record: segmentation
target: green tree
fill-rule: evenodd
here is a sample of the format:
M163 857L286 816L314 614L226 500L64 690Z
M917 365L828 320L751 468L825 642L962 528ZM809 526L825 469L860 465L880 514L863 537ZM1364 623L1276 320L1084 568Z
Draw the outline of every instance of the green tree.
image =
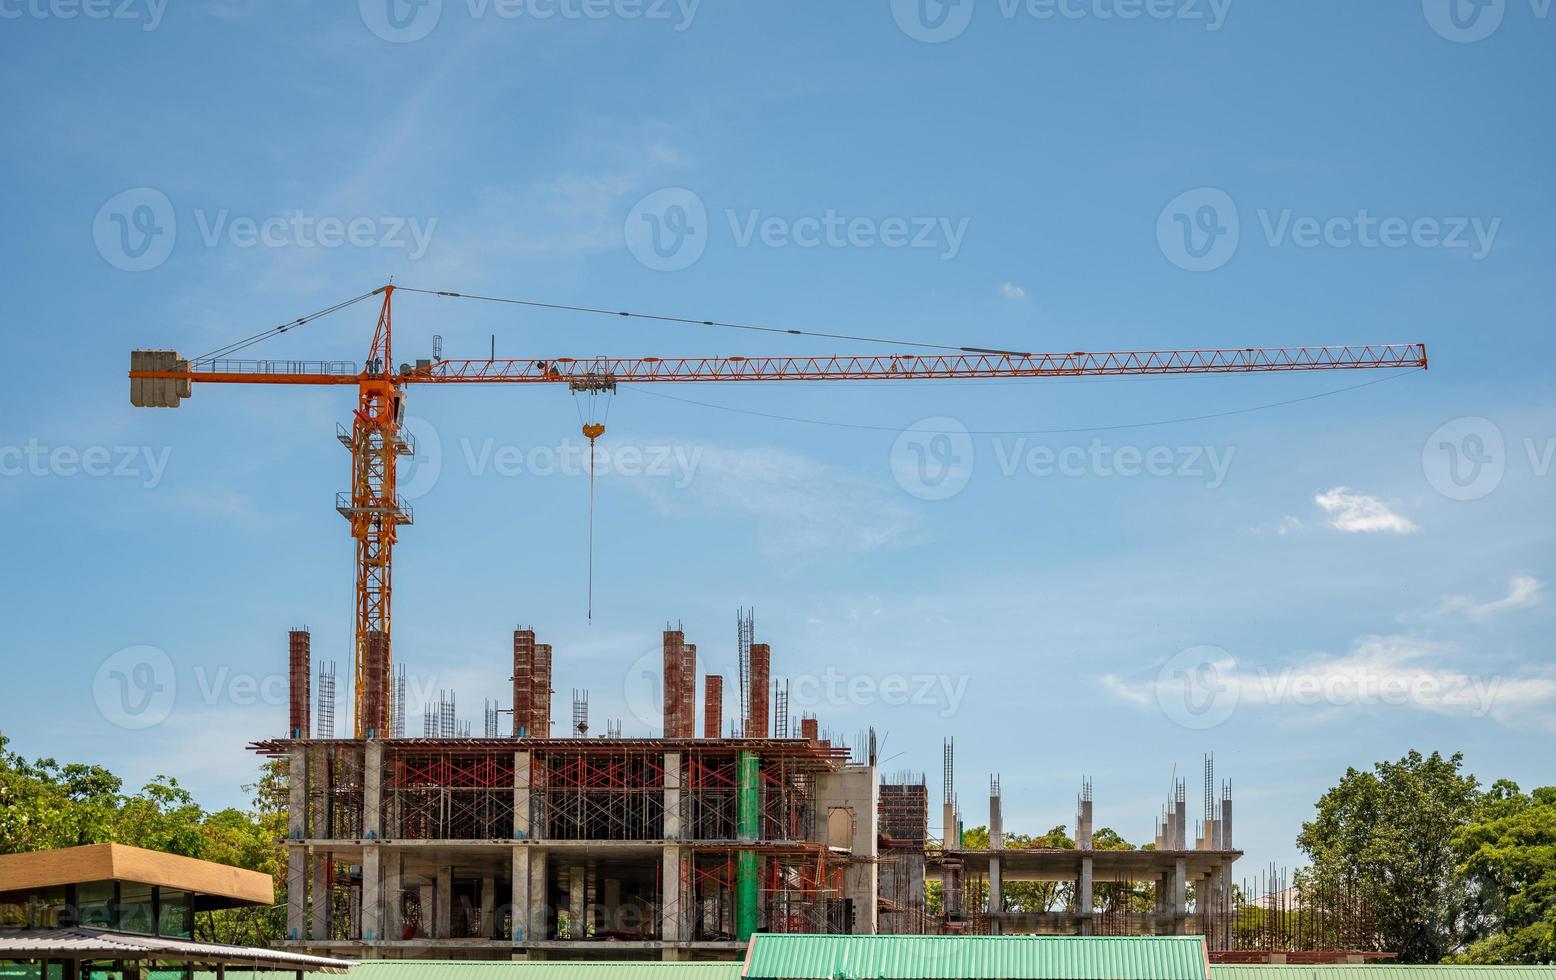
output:
M1398 762L1378 762L1370 773L1352 769L1316 803L1316 818L1304 824L1296 843L1311 859L1313 881L1359 889L1372 906L1375 925L1385 948L1397 952L1404 963L1433 963L1454 952L1461 943L1461 921L1469 899L1453 838L1476 816L1481 796L1475 776L1463 773L1461 753L1447 758L1412 751Z
M1520 793L1516 784L1500 780L1487 795L1476 821L1456 834L1453 843L1463 860L1459 870L1470 886L1472 914L1466 916L1469 944L1456 962L1538 964L1556 962L1556 787L1541 787L1527 795Z

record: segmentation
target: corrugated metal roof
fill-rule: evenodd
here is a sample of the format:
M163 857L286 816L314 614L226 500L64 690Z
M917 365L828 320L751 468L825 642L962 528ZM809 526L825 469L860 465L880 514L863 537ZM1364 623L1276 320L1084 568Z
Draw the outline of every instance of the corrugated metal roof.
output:
M28 929L0 932L0 958L30 959L44 957L78 958L84 956L98 956L106 958L144 960L158 959L226 964L259 964L296 970L343 973L353 964L348 961L264 948L234 946L171 938L136 935L81 927L57 929Z
M1236 964L1216 965L1212 967L1212 980L1556 980L1556 966L1404 965L1390 963L1366 964L1302 965L1268 965Z
M1207 963L1201 937L922 936L832 936L759 934L752 939L748 977L763 980L936 980L1208 980Z

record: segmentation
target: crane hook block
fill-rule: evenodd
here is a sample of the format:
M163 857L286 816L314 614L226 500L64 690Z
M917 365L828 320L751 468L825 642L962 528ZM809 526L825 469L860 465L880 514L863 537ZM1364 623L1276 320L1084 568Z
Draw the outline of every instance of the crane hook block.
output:
M592 442L605 432L605 425L600 423L585 423L582 428L583 435Z

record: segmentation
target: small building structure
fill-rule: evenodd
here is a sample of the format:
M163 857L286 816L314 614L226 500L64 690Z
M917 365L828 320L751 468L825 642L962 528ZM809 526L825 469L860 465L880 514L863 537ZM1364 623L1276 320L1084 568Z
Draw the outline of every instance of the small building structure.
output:
M137 980L155 971L159 978L190 976L197 969L212 969L220 976L229 968L283 970L299 979L308 972L345 973L350 962L291 952L196 941L193 934L196 912L274 904L274 885L270 875L191 858L108 842L51 850L0 855L0 965L7 980Z

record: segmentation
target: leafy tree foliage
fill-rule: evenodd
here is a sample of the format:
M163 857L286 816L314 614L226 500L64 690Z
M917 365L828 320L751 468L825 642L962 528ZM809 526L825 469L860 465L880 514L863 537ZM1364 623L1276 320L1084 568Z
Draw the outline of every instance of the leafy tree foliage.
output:
M1454 959L1458 962L1540 964L1556 962L1556 787L1537 788L1530 794L1521 794L1516 784L1500 780L1486 796L1477 819L1455 835L1454 846L1464 859L1460 869L1472 893L1471 912L1466 918L1467 949Z
M1296 843L1312 859L1312 881L1360 888L1372 906L1375 923L1386 948L1398 952L1403 962L1432 963L1455 951L1460 941L1460 922L1467 898L1453 841L1455 833L1467 826L1475 814L1480 794L1475 776L1462 773L1462 754L1424 756L1414 750L1397 762L1379 762L1370 773L1352 769L1318 801L1316 818L1304 824Z

